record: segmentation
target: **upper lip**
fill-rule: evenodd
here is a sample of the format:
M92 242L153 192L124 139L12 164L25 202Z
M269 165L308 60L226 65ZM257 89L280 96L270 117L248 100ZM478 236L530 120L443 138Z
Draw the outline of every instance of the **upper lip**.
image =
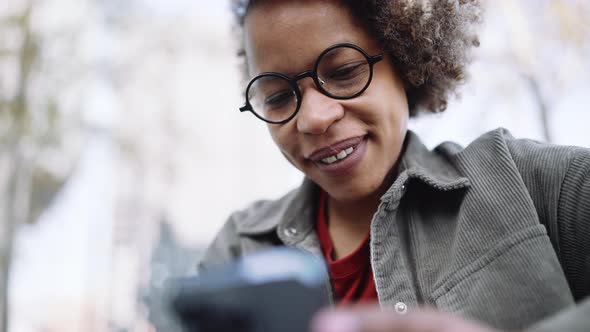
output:
M322 148L315 150L307 159L317 162L323 159L337 154L343 150L356 146L362 142L365 136L358 136L343 140Z

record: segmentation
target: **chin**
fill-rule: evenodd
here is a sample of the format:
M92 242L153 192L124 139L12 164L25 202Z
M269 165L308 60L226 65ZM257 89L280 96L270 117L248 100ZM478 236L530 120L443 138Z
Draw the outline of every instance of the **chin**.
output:
M338 201L345 202L353 202L362 200L374 194L377 189L374 189L373 186L361 185L347 185L345 186L338 186L338 188L334 187L325 189L330 197Z

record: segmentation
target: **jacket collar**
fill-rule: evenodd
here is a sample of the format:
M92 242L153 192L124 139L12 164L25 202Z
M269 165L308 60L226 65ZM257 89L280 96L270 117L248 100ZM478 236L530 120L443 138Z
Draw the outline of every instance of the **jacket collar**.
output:
M460 146L454 143L444 143L431 150L425 147L417 135L411 131L407 132L405 144L405 149L398 170L398 178L406 174L409 179L416 179L438 190L447 191L469 187L470 185L469 180L461 175L456 167L454 166L453 159L456 154L462 150Z
M241 219L236 225L236 229L239 234L254 235L268 233L279 228L279 234L284 234L290 237L298 239L302 236L306 235L313 226L309 221L315 220L314 212L316 207L319 190L318 186L308 178L304 178L303 183L296 189L276 201L272 202L262 209L260 209L250 217Z
M415 133L408 131L404 145L403 156L398 166L397 177L393 184L383 196L382 200L391 199L395 197L400 198L403 194L405 186L410 180L415 179L437 190L448 191L470 187L469 180L461 175L452 162L453 156L461 150L461 146L451 143L445 143L432 150L427 149ZM276 229L280 238L289 243L296 243L302 240L313 229L318 195L318 186L306 177L301 186L277 201L267 211L236 226L238 233L254 235L271 232Z

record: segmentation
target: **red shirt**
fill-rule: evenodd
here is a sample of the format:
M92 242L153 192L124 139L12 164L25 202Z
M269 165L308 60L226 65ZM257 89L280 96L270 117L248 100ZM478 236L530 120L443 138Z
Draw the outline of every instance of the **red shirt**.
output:
M335 302L338 304L344 304L364 302L377 302L377 296L372 269L370 263L370 232L356 250L347 256L336 260L333 259L333 244L328 229L328 221L326 217L326 194L322 191L320 195L320 200L316 220L316 228L322 251L327 262L329 275L334 293Z

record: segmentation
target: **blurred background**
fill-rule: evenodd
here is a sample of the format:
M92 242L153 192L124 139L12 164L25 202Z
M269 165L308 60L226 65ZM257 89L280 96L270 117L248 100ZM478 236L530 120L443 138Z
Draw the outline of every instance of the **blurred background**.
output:
M288 164L273 145L264 124L252 116L237 112L243 102L227 0L0 0L0 331L140 331L167 330L158 302L166 277L193 272L200 254L230 213L258 199L277 197L299 184L303 177ZM486 131L505 126L515 135L561 144L590 146L590 102L590 2L583 0L488 1L480 42L471 71L471 80L450 103L447 113L414 119L410 126L432 147L446 139L465 144Z

